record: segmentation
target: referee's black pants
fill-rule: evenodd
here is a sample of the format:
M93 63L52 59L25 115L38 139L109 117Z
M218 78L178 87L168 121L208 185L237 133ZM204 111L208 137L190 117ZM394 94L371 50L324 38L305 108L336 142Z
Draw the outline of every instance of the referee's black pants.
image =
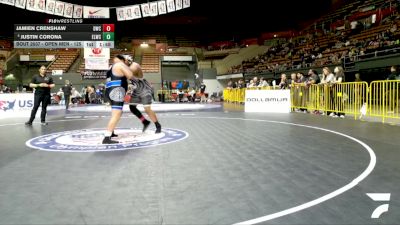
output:
M45 122L46 120L47 107L51 100L51 98L50 94L36 94L35 92L34 97L34 104L29 121L31 123L34 121L37 111L40 105L42 105L41 118L41 122Z
M67 110L69 108L70 100L70 95L66 95L64 96L65 100L65 104Z

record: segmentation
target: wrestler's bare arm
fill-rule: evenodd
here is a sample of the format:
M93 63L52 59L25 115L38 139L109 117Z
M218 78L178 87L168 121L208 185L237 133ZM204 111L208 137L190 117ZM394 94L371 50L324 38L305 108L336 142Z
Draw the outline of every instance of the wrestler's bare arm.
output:
M114 65L115 69L117 73L118 74L122 74L128 78L126 79L135 79L135 77L129 67L127 66L123 63L118 63Z
M134 77L139 78L143 78L143 73L141 67L138 63L134 62L132 62L132 63L129 68L130 68L130 69L132 72Z

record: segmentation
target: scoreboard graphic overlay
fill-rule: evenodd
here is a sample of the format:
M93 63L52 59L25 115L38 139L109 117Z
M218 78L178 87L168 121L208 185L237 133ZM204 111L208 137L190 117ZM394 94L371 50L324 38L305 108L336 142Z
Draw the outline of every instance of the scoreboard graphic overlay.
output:
M36 24L38 25L30 24L14 24L14 48L114 48L114 24Z

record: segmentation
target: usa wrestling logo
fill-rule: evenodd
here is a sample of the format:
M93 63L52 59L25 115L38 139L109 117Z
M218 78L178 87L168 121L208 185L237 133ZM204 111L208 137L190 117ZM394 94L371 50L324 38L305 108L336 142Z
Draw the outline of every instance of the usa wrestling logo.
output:
M31 139L26 142L26 145L31 148L47 151L74 152L87 152L110 151L118 151L132 149L151 147L180 141L188 137L188 133L177 129L163 128L162 133L155 134L154 131L146 131L144 134L141 129L127 128L119 128L114 131L119 136L112 139L120 142L116 144L102 144L105 130L99 128L95 129L75 130L49 134L41 136Z

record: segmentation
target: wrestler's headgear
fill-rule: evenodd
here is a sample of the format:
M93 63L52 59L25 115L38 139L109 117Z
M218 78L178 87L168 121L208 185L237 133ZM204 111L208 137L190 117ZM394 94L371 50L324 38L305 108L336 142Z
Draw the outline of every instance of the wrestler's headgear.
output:
M127 61L129 65L132 64L133 60L132 56L128 55L124 55L125 60Z
M125 56L120 54L119 54L115 56L117 58L124 61L125 60Z

